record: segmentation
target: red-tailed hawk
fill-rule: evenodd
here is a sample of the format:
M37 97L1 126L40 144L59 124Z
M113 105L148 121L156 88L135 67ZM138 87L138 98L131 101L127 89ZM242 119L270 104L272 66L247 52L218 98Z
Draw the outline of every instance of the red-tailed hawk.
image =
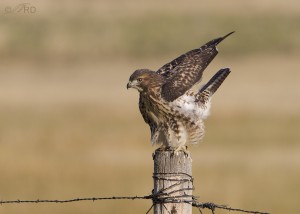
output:
M201 47L190 51L182 55L170 62L166 64L155 72L148 69L141 69L137 70L130 76L127 88L134 88L138 90L140 94L139 103L139 108L145 122L150 125L151 135L151 140L152 144L160 144L162 149L169 149L177 151L182 150L186 151L187 144L196 144L203 138L204 132L204 126L203 121L209 114L212 96L230 73L230 68L224 68L220 70L199 90L195 92L191 88L196 84L200 82L202 77L203 72L208 65L214 58L218 52L216 47L220 42L233 33L232 32L224 36L210 41Z

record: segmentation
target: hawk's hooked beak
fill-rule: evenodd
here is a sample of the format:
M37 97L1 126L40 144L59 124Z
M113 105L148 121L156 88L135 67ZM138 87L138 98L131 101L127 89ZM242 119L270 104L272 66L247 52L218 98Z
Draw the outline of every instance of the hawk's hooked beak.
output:
M137 81L135 80L131 81L130 80L127 84L127 89L131 88L138 89L136 90L141 91L141 88L137 85Z
M131 82L128 82L127 85L127 89L131 88L132 86Z

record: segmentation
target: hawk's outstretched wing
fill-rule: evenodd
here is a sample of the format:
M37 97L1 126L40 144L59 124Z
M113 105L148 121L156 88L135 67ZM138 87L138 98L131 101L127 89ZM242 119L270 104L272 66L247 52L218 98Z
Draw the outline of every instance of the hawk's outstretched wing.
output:
M221 69L205 84L199 91L196 97L196 101L199 101L203 103L206 103L208 100L216 91L226 78L229 74L231 72L229 68L224 68L222 69Z
M166 77L166 83L162 87L162 96L165 100L169 101L173 101L177 98L182 95L188 90L195 84L201 80L202 74L204 70L217 54L218 52L216 47L220 42L233 33L233 31L225 36L212 40L201 47L188 52L180 56L169 63L168 63L158 70L157 73L161 75Z

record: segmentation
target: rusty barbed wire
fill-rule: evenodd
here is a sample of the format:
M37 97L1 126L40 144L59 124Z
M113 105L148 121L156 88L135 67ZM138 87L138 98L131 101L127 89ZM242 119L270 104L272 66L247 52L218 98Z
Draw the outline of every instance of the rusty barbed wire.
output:
M206 208L211 210L213 214L216 208L221 209L227 210L230 211L237 211L245 213L260 214L270 214L270 213L258 211L252 211L236 208L232 208L225 205L218 205L210 202L202 203L195 201L192 204L193 207L195 207L199 208L204 209ZM201 214L202 214L201 210L199 210Z
M148 214L156 204L162 204L165 209L170 213L171 213L164 204L169 203L187 203L194 207L198 208L201 214L202 214L201 209L207 209L211 210L212 214L215 214L215 209L222 209L230 211L236 211L245 213L260 214L270 214L266 212L252 211L229 207L225 205L219 205L209 202L204 203L198 202L196 196L184 194L186 190L193 190L194 186L191 188L182 188L177 190L169 191L171 189L184 183L189 182L193 182L193 177L187 174L185 174L189 179L160 178L160 174L154 173L153 178L164 180L177 181L175 183L158 191L158 192L143 196L123 196L101 197L95 197L77 198L62 200L55 199L53 200L46 199L26 200L19 200L21 199L13 200L0 200L0 205L7 204L35 203L68 203L84 201L88 201L111 200L147 200L151 199L153 203L151 207L147 210L146 214ZM172 194L183 191L183 195L172 195ZM183 174L181 173L161 173L165 174ZM191 198L191 200L187 200L186 198Z
M0 200L0 205L7 204L29 203L66 203L84 201L89 201L108 200L126 200L145 199L150 199L152 198L151 195L147 195L149 196L121 196L103 197L92 197L82 198L78 198L63 200L56 200L58 199L51 200L47 199L25 200L18 200L20 199L14 200Z
M199 202L195 200L189 201L184 200L180 200L180 197L176 196L172 197L170 196L162 198L158 198L158 196L162 195L163 193L162 194L158 194L152 195L154 194L143 196L123 196L101 197L97 197L79 198L60 200L55 199L53 200L46 199L26 200L0 200L0 205L6 204L10 204L33 203L68 203L84 201L88 201L111 200L147 200L151 199L157 203L188 203L192 205L193 207L197 207L202 214L201 209L210 209L212 212L214 214L216 209L222 209L230 211L237 211L245 213L260 214L270 214L266 212L255 211L251 211L242 209L234 208L223 205L218 205L210 202L204 203ZM150 212L153 207L153 204L147 212L148 213ZM183 196L187 198L187 195ZM195 198L194 195L193 198Z

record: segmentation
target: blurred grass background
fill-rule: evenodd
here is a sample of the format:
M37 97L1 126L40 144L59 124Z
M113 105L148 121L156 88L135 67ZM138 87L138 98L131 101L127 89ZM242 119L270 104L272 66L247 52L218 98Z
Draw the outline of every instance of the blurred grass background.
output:
M150 68L154 70L182 53L200 46L209 40L235 30L236 32L219 46L220 53L205 72L204 81L208 79L221 67L229 66L233 71L215 96L211 115L206 122L207 132L203 143L190 148L193 158L193 170L196 189L194 193L200 197L200 201L209 201L245 209L268 211L272 213L300 213L300 181L300 96L299 75L300 40L300 2L296 0L281 1L277 0L247 1L230 0L222 2L216 0L158 1L117 0L105 1L28 1L38 10L33 14L20 13L4 14L6 6L13 7L24 2L4 0L0 4L0 179L0 200L31 199L63 199L81 197L94 197L150 194L152 189L152 153L155 148L150 146L148 128L144 123L137 108L138 98L137 92L125 90L129 75L137 68ZM66 204L0 205L0 213L145 213L151 205L151 201L106 201L93 203L89 202Z

